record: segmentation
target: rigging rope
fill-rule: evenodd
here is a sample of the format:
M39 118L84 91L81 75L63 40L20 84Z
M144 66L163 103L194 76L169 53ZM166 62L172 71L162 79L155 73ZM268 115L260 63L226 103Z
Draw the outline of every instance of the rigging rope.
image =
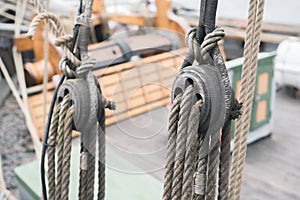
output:
M52 121L50 134L48 142L49 147L47 151L48 155L48 185L49 199L68 199L68 194L70 171L70 160L71 150L72 124L73 120L74 108L70 100L70 96L69 94L64 97L62 101L58 103L57 108ZM62 149L61 151L58 151L58 159L57 167L55 167L55 148ZM56 176L54 175L57 170Z
M227 100L231 103L228 118L224 126L225 114L218 113L223 120L218 121L211 112L217 111L209 107L215 107L217 102L214 99L220 100L222 95L222 87L217 83L222 84L221 77L218 70L211 72L215 67L211 65L203 66L188 67L184 64L174 84L173 89L174 100L169 121L169 134L167 152L167 160L165 170L165 178L163 200L190 199L214 199L218 195L221 200L220 194L226 196L228 192L229 165L231 133L230 124L230 120L234 119L239 116L238 110L240 107L237 101ZM221 39L220 35L225 35L222 29L218 28L210 34L205 39L203 43L202 58L193 54L202 50L195 39L196 28L190 31L187 37L189 52L185 61L192 63L190 58L195 58L199 61L209 60L205 50L209 52L216 47L216 42ZM199 74L197 79L194 77L197 70L204 70L203 74ZM217 124L211 132L209 127L214 123ZM189 85L180 87L179 86L183 80L187 81L182 85ZM220 142L220 130L222 129L222 139ZM220 79L213 79L216 75ZM212 118L214 122L207 122ZM214 90L214 94L208 92ZM180 79L185 76L187 79ZM179 93L178 88L182 89ZM225 109L225 100L223 103ZM217 109L218 112L223 109ZM221 165L220 159L223 163Z
M72 36L68 35L66 36L64 33L63 26L59 18L54 14L46 11L39 1L40 0L34 0L34 5L38 8L39 12L40 13L36 16L35 16L30 25L29 32L28 30L27 37L32 40L36 29L42 20L46 20L46 22L52 34L57 38L55 44L60 47L62 48L66 55L71 61L75 66L79 66L82 62L71 52L69 48L68 43L70 43L72 39Z
M103 98L101 92L101 88L96 78L91 71L95 64L95 60L89 57L87 48L89 41L92 4L93 0L85 1L85 5L80 2L79 14L74 30L74 37L63 35L63 30L61 22L54 14L46 12L38 0L34 0L35 5L37 6L40 13L33 20L27 37L32 38L35 29L41 20L46 20L52 33L57 37L56 44L65 50L67 56L61 60L60 65L63 75L54 93L50 108L44 139L44 144L41 165L43 198L47 200L47 192L49 195L49 199L69 199L70 171L70 167L72 130L76 130L80 132L81 145L80 166L80 178L79 199L94 199L94 189L95 171L96 159L98 163L98 178L99 182L98 191L98 200L104 200L105 192L105 119L104 108L115 109L114 103ZM46 151L48 155L48 192L45 184L44 159ZM51 121L55 100L57 100L56 110ZM98 153L96 149L96 142L98 142ZM76 55L80 55L81 59L79 60ZM49 128L51 133L48 138ZM73 56L73 51L77 54Z
M246 154L247 146L247 140L249 131L250 123L251 111L254 94L254 90L256 81L257 60L259 49L261 29L263 20L264 0L251 0L249 6L248 23L246 33L244 59L242 74L240 93L241 98L240 101L243 102L244 108L242 117L238 119L235 128L234 147L232 159L232 163L230 173L230 188L229 199L239 199L240 197L242 178L242 173L244 166Z
M224 36L224 30L220 28L215 28L215 17L217 5L217 0L201 0L201 16L199 22L199 27L188 32L186 38L186 42L189 50L181 69L173 85L173 105L169 121L169 134L167 152L167 160L165 168L165 176L163 200L198 199L205 199L209 200L220 199L228 199L229 166L230 162L231 120L236 119L240 114L241 104L234 97L233 91L231 87L226 67L217 44ZM200 66L191 66L195 59Z

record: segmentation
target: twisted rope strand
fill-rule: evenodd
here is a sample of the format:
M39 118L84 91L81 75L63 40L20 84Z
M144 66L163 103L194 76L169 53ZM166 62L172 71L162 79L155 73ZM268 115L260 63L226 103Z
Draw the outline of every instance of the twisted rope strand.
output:
M253 34L255 21L257 2L257 0L251 0L250 3L249 8L248 23L246 31L245 47L244 52L244 61L242 73L242 80L245 80L241 83L240 96L240 102L244 102L247 95L246 90L248 86L249 75L250 67L250 63L251 59L250 55L252 55L253 38ZM229 199L233 199L234 195L233 188L235 187L236 181L236 176L235 176L237 169L239 155L241 138L241 134L240 134L236 131L241 129L240 128L236 126L240 123L241 118L237 120L235 129L234 143L234 147L232 155L232 161L230 173L230 184Z
M87 156L88 152L85 148L82 142L81 143L81 153L80 166L81 164L80 171L80 178L79 183L80 181L79 188L79 200L86 200L87 192Z
M203 104L203 100L200 100L192 107L191 114L189 117L188 132L188 136L186 146L186 151L184 167L183 183L182 196L183 199L190 199L193 195L193 190L194 178L193 176L195 172L195 168L197 161L197 151L199 148L199 143L198 139L199 135L198 133L200 118L200 109Z
M171 199L172 185L173 175L173 171L175 159L175 155L177 132L179 117L180 106L182 95L180 92L174 99L172 108L169 120L169 131L167 150L167 154L165 170L165 176L164 187L163 200L169 200Z
M99 151L98 170L98 200L104 200L105 196L105 161L106 163L105 154L105 131L105 116L104 109L102 110L103 115L100 119L98 130L98 134L98 141L99 147L98 145Z
M217 142L212 149L209 154L208 169L207 187L206 194L206 198L204 199L211 200L215 200L216 195L216 191L217 183L216 185L217 179L218 168L219 162L219 147L220 143L218 142Z
M70 98L70 94L67 94L63 99L61 104L61 108L59 113L58 130L58 140L57 149L58 155L57 172L56 181L57 179L55 195L55 199L61 199L62 177L63 160L64 134L65 119L68 109L70 105L69 104Z
M244 102L247 95L246 90L248 86L249 74L248 76L250 69L250 61L252 53L253 32L255 21L255 15L257 4L257 0L251 0L250 3L249 8L248 23L246 31L245 47L244 52L244 61L242 73L242 77L241 79L245 81L241 83L240 96L240 102ZM230 184L229 199L233 199L234 193L233 194L233 189L230 189L235 187L235 181L236 176L235 176L237 169L240 147L241 138L241 134L238 134L237 129L241 129L236 126L240 123L241 118L237 120L235 129L234 142L234 147L232 155L232 159L230 173Z
M52 34L57 38L55 42L56 45L61 47L63 51L64 51L66 55L71 61L71 62L75 64L75 66L80 66L81 62L70 50L67 45L72 39L72 36L68 35L64 35L63 25L62 24L60 20L55 14L48 12L42 12L44 13L39 13L31 22L29 30L27 34L27 38L32 39L36 29L39 25L42 20L46 20L47 23Z
M219 187L218 196L218 200L228 200L229 177L230 165L230 153L231 133L231 122L229 121L225 126L222 131L221 144L220 162L219 165L219 181L218 183Z
M194 199L197 200L204 200L205 198L205 193L207 186L207 169L208 159L208 155L204 155L203 157L202 153L206 147L207 146L203 145L204 139L203 135L200 140L200 145L198 158L197 167L197 171L195 175L195 194Z
M35 30L38 26L39 24L42 20L46 20L46 24L47 23L52 34L57 38L55 43L62 48L66 55L71 61L75 66L80 66L81 62L69 49L67 44L70 42L72 36L66 35L64 33L63 26L60 20L57 16L52 13L46 11L43 6L39 1L40 0L33 0L33 2L36 8L38 8L39 14L35 16L30 25L29 32L28 30L27 36L29 39L33 39L33 37Z
M244 166L246 154L247 144L247 137L249 132L250 122L251 110L253 99L256 80L257 60L262 22L263 22L264 0L253 0L249 5L256 4L249 14L249 18L255 17L255 22L252 26L252 31L247 37L251 36L252 42L251 48L252 50L251 54L245 54L245 60L247 56L250 63L244 64L246 69L247 66L248 71L242 72L247 75L242 75L241 96L242 101L244 105L244 112L241 118L237 120L236 133L238 135L240 135L239 143L240 143L239 147L234 155L234 161L233 159L234 166L231 170L231 176L236 176L230 178L230 195L231 199L239 199L240 197L241 186L242 178L242 173ZM243 80L243 76L247 78L248 82L243 84L247 80Z
M48 142L49 147L47 148L48 160L48 186L49 200L54 200L55 198L55 148L57 133L59 117L59 113L61 108L61 103L57 104L56 110L53 116L52 122L51 123L51 127L49 135Z
M176 141L176 151L174 169L173 181L171 199L174 200L180 200L182 195L182 184L184 165L185 160L184 159L186 148L185 150L187 137L188 123L188 117L190 113L192 106L193 86L189 85L184 92L181 104L180 103L180 108L178 126L178 133Z
M68 200L69 191L70 173L70 165L72 141L72 131L73 119L74 109L74 105L72 105L67 111L67 112L64 124L64 145L63 150L64 148L63 155L63 164L64 162L62 173L62 186L61 199Z
M92 153L89 153L88 156L88 164L87 181L87 199L94 199L94 186L95 170L95 157L93 153L95 152ZM95 142L97 141L95 140L94 140Z
M251 68L252 69L250 77L249 91L249 95L245 102L245 107L248 107L247 112L244 113L246 121L245 119L244 123L245 125L242 133L241 150L238 167L236 181L237 179L236 185L237 185L235 194L236 194L237 199L238 197L239 199L241 190L242 174L243 168L244 170L245 161L247 146L247 142L250 125L251 110L254 96L255 85L256 81L257 63L257 59L259 50L260 38L261 30L263 19L264 4L264 0L260 0L259 5L258 3L257 19L257 23L255 24L254 43L255 44L252 57Z

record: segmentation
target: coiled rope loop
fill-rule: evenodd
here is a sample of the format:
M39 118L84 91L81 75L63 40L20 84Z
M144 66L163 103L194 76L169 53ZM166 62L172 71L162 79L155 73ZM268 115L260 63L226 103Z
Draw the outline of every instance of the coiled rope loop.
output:
M55 44L57 46L61 47L64 52L65 53L67 58L76 66L80 66L81 62L69 49L70 45L69 45L72 39L72 35L65 35L63 28L63 26L59 18L54 14L50 12L47 12L40 3L39 0L34 0L34 5L38 8L39 12L40 13L36 16L35 16L30 25L30 26L29 30L27 34L27 38L32 39L33 39L34 34L36 29L40 23L41 21L45 20L52 34L56 37ZM66 73L67 76L70 73ZM64 70L63 73L65 72Z

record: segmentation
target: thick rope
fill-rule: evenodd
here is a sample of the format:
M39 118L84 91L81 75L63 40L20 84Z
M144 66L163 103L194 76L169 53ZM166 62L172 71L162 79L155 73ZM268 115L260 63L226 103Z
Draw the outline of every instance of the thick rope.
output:
M211 150L208 157L209 158L208 165L208 172L206 193L206 199L209 200L215 200L216 193L216 189L217 185L216 186L217 178L218 169L219 161L219 142L217 142Z
M254 93L255 84L256 80L257 60L262 22L263 22L264 0L251 0L249 8L248 24L246 32L245 51L244 55L245 59L243 68L241 86L241 97L240 101L243 102L244 108L242 117L238 119L235 129L234 149L233 154L232 161L232 165L230 173L230 186L229 199L239 199L240 197L241 186L242 176L242 172L244 167L247 145L247 140L249 131L250 123L251 111Z
M208 155L204 155L204 156L200 154L199 157L197 164L197 169L195 175L195 186L194 184L195 198L193 199L200 200L204 200L205 198L205 193L207 186L207 171ZM201 143L200 147L199 152L203 152L203 148L205 148L205 145L203 145L203 139L201 139Z
M48 158L48 186L49 200L55 199L55 148L57 133L58 125L59 115L61 104L60 102L59 104L57 104L56 110L53 116L52 122L51 123L51 127L48 140L48 146L47 150Z
M100 117L100 120L98 130L98 146L99 150L98 171L98 200L104 200L105 196L105 161L106 163L105 155L105 151L106 147L105 142L105 115L103 107L102 114L104 115Z
M184 92L180 106L177 137L176 140L176 146L175 153L176 151L174 169L173 180L171 198L173 200L180 200L182 195L182 188L183 174L185 159L186 143L187 139L188 121L189 115L192 107L193 87L192 85L189 85Z
M48 139L48 143L49 147L47 151L48 155L48 187L49 199L68 199L69 188L70 172L70 164L72 137L74 106L70 106L70 96L68 93L57 105L51 124L50 134ZM58 150L57 167L56 169L55 164L56 166L55 157L55 150ZM57 140L57 145L55 144Z
M178 94L174 99L172 108L169 120L169 128L168 133L169 131L167 150L167 156L165 170L165 176L164 189L163 200L169 200L171 199L172 187L173 174L173 170L175 159L176 140L177 136L177 131L179 118L180 104L181 102L182 94Z
M30 25L29 32L28 30L27 37L32 40L36 29L39 25L42 20L46 20L48 26L52 34L57 38L55 42L55 45L60 46L65 53L67 57L71 60L71 62L75 64L75 66L80 66L81 62L69 49L67 44L72 40L72 36L64 34L63 26L60 20L55 14L48 12L42 12L44 13L39 13L32 21Z
M167 154L167 163L165 169L165 180L163 200L184 199L214 199L222 193L228 193L228 189L222 182L228 183L229 178L228 174L229 170L230 144L230 134L226 134L221 137L225 140L220 143L219 139L220 135L216 133L212 136L211 141L219 141L214 144L208 144L204 143L204 135L199 134L200 110L194 112L191 104L187 97L189 91L193 92L193 87L190 85L184 92L182 97L175 98L173 107L171 112L170 121L169 136ZM222 61L222 57L218 56L217 46L217 42L224 37L224 30L220 28L216 28L213 32L208 34L201 45L196 41L196 29L193 29L187 34L186 41L189 51L182 65L182 69L192 64L195 59L200 64L208 63L217 66L222 79L223 84L227 87L225 90L227 100L225 100L226 116L226 120L231 120L230 116L232 105L232 93L226 68ZM201 155L209 148L211 148L209 155ZM225 161L223 166L220 160ZM189 99L195 94L191 93Z
M70 162L71 157L72 137L73 119L74 109L74 105L67 110L67 112L64 124L64 143L63 150L64 148L63 155L63 161L62 178L62 184L61 199L68 200L69 190L70 174L70 170L71 160Z
M190 199L193 195L194 175L196 167L197 153L200 144L199 141L199 128L194 128L199 126L200 118L200 109L203 105L203 101L199 100L192 108L191 113L189 117L188 132L188 136L186 146L186 152L185 159L186 159L184 167L183 184L182 195L183 193L183 199Z
M81 55L82 62L76 58L69 49L70 43L73 38L68 35L63 36L64 31L61 22L54 14L46 12L44 8L38 0L34 0L34 4L38 7L40 14L34 18L27 36L32 39L35 30L42 20L45 20L55 37L57 37L55 44L63 49L66 53L66 57L76 66L71 69L69 66L69 62L66 58L61 60L60 67L67 78L75 78L82 79L86 82L90 95L90 111L89 115L83 117L88 117L86 126L83 129L79 128L81 132L81 139L80 172L79 199L94 199L95 164L96 160L95 155L97 155L96 148L97 136L99 141L99 166L98 170L99 174L98 199L104 200L105 191L105 117L103 103L98 105L99 101L97 97L101 98L101 89L99 83L97 86L95 77L90 72L96 61L88 56L88 36L90 31L87 27L90 21L92 1L86 1L84 13L79 16L77 20L79 20L77 25L81 25L79 40L76 42ZM61 92L59 99L59 103L52 122L51 131L51 135L49 141L50 147L57 147L49 150L50 166L49 172L50 172L49 194L51 199L68 199L69 195L70 171L71 146L73 123L74 105L70 105L75 102L80 103L76 101L77 96L72 90L64 96ZM114 104L109 101L105 101L106 106L113 108ZM57 152L57 168L55 168L55 149ZM97 115L102 108L102 116ZM99 130L97 127L98 123L99 121ZM70 48L73 48L73 42ZM68 88L62 91L70 90Z
M228 198L229 179L230 163L230 153L231 133L231 122L229 121L224 127L222 131L221 141L220 152L219 173L219 179L218 184L219 188L218 195L218 200L227 200Z
M46 22L49 28L52 33L56 38L55 45L61 47L62 49L65 53L67 58L71 60L71 61L76 67L80 66L81 62L70 50L68 46L73 37L69 35L65 35L63 28L63 26L60 20L57 16L52 13L46 11L42 4L37 0L33 0L35 7L38 8L39 14L32 20L27 36L29 39L33 39L33 37L35 30L38 26L42 20L46 20ZM66 64L62 71L68 78L69 76L67 75L72 74L67 72L66 71L74 71L69 68ZM74 76L70 76L71 79Z
M95 169L95 152L90 152L88 155L88 164L87 181L87 199L94 199L94 187ZM97 137L96 135L91 137L95 137L90 140L93 143L91 144L90 144L89 148L95 149Z
M163 198L164 200L183 199L191 199L193 196L194 176L197 165L198 151L202 140L199 141L199 134L200 112L203 102L201 99L193 105L194 89L193 85L190 85L185 89L184 94L180 93L175 97L170 117L167 156L164 190Z
M84 146L82 142L81 143L81 148L80 165L80 169L79 192L79 200L83 200L87 199L87 181L88 163L88 152L86 148Z
M61 199L62 178L63 168L63 161L64 141L64 132L65 120L69 106L70 95L68 93L63 99L61 105L61 109L59 113L58 129L57 134L58 134L57 151L57 161L58 159L57 166L57 171L56 180L57 180L56 184L55 199Z

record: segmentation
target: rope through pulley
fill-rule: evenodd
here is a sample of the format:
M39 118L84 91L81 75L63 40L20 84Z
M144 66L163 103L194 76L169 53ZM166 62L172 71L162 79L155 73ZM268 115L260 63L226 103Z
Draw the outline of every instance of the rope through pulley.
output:
M73 37L66 36L62 36L63 31L59 19L53 14L46 12L38 0L34 0L35 3L41 13L33 20L28 35L32 36L37 23L43 19L48 19L53 34L58 37L57 44L68 49L66 58L61 59L60 65L63 75L54 93L50 108L44 137L44 141L41 164L42 186L44 199L69 199L70 172L71 144L73 130L80 132L81 147L80 158L80 168L79 199L94 199L95 170L96 162L98 167L98 195L97 199L103 200L105 195L105 117L104 108L114 109L114 104L103 97L101 91L97 78L93 75L91 71L95 64L95 59L89 57L87 48L89 41L92 6L94 0L86 0L84 5L81 0L79 11ZM46 187L44 164L46 151L48 155L48 191ZM55 100L57 103L55 112L53 115Z
M215 28L215 18L217 6L217 0L202 0L201 3L199 25L197 29L193 29L186 35L186 41L189 51L182 65L182 67L173 85L172 96L173 105L169 121L169 134L167 152L167 160L165 168L165 178L163 200L213 199L228 199L229 164L230 156L231 126L231 120L237 118L240 114L239 110L241 106L237 101L233 99L233 91L230 85L227 70L218 47L217 42L222 39L224 35L224 31L220 28ZM198 66L190 66L195 60L198 62Z

